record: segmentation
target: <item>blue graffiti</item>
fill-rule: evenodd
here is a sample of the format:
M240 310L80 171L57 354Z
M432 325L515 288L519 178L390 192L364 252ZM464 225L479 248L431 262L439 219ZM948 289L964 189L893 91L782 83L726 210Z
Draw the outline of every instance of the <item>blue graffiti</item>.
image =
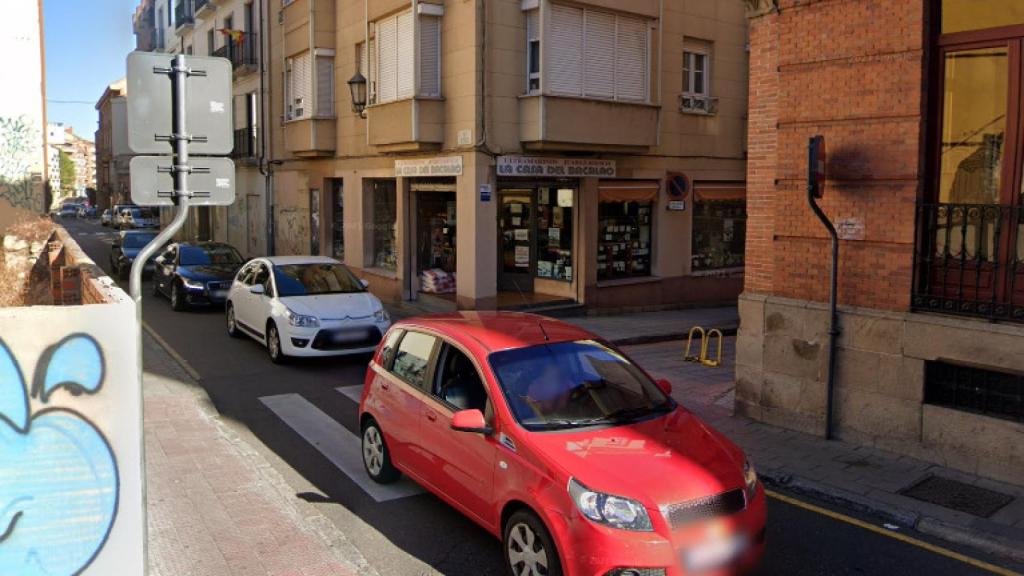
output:
M119 481L116 459L106 438L88 419L71 409L48 407L30 415L29 392L21 371L9 348L0 339L0 573L24 576L72 576L80 573L91 564L106 542L117 514ZM99 393L105 376L103 355L94 339L86 335L72 335L51 347L40 357L33 381L32 396L45 404L56 390L63 389L74 395Z

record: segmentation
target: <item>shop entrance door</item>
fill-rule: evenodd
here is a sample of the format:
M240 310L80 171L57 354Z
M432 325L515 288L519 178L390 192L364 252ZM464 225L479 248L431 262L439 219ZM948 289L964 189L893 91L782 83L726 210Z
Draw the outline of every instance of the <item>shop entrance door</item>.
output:
M525 293L533 291L533 281L535 270L535 240L533 236L534 223L533 190L503 191L499 197L499 214L498 239L499 263L498 278L499 290Z

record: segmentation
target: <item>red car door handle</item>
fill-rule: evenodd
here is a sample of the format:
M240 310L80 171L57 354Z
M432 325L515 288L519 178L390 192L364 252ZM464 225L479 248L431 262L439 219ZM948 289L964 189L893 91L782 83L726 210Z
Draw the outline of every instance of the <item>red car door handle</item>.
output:
M388 382L384 381L380 384L381 389L385 390L385 391L390 389L390 385Z
M430 421L432 422L436 422L437 420L437 415L434 413L430 412L426 414L426 418Z

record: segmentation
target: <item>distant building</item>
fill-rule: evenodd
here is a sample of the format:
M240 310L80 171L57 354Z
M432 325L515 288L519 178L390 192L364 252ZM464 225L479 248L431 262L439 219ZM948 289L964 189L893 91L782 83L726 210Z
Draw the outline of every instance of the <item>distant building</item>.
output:
M133 15L133 29L136 39L136 50L143 51L152 51L163 48L157 48L157 35L154 0L142 0Z
M99 116L99 128L96 134L95 148L96 152L96 172L97 206L100 210L108 208L112 205L130 202L129 175L128 164L130 159L127 147L127 84L124 78L108 86L95 106Z
M41 37L41 24L40 3L36 0L5 0L0 25L0 53L18 56L7 59L0 71L0 86L8 87L0 91L0 231L26 213L43 213L48 207L47 195L48 161L46 138L45 86L43 73L45 58Z

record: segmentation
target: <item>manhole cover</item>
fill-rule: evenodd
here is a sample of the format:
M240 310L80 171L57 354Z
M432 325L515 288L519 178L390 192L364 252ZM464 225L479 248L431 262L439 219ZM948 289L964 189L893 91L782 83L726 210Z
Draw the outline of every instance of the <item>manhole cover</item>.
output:
M985 518L989 517L1013 500L1012 496L954 480L937 476L930 476L919 481L911 486L900 491L902 495L950 509Z

